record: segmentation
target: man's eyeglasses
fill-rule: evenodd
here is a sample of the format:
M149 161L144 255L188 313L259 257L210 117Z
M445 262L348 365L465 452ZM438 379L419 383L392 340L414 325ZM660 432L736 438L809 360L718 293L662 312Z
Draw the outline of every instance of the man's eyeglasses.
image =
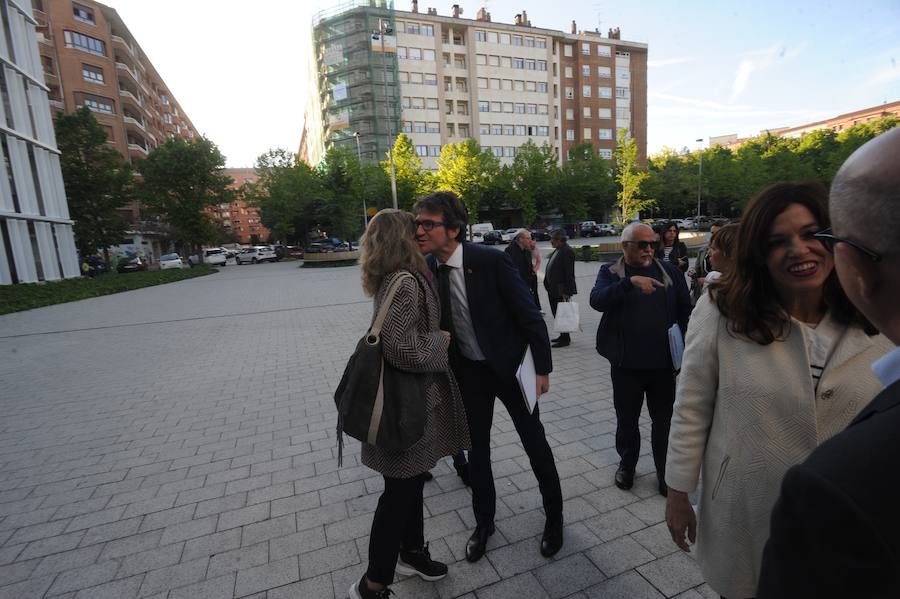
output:
M655 248L657 242L651 241L623 241L622 244L633 244L637 245L639 249L644 250L648 249Z
M417 219L414 221L417 227L421 227L424 231L429 232L433 230L437 226L443 226L447 227L448 223L444 221L436 221L428 219L420 220Z
M878 253L858 243L845 238L839 237L834 235L831 228L828 228L816 233L812 236L821 243L828 252L834 253L834 246L838 243L845 243L853 247L857 250L868 256L872 261L877 262L881 260L882 256Z

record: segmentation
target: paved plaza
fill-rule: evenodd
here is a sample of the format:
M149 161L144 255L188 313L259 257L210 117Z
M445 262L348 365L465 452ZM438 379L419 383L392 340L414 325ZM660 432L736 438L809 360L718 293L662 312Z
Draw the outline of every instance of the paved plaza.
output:
M296 599L342 598L365 570L372 514L384 481L359 462L359 442L348 439L342 469L336 465L334 391L347 358L371 317L371 303L360 290L358 268L299 269L296 262L227 267L211 276L0 317L0 598L153 599L211 598ZM541 398L541 415L556 458L565 499L565 544L558 555L548 560L538 553L544 519L537 485L513 427L499 401L492 434L494 471L498 493L497 528L484 559L472 565L464 560L464 545L474 526L469 494L446 459L425 488L425 532L433 557L449 564L449 576L435 584L401 577L393 587L399 598L481 599L713 597L691 556L679 551L669 537L649 450L649 420L643 416L644 445L635 486L629 493L615 488L614 416L607 362L593 350L598 315L586 303L599 264L576 263L584 332L573 336L573 346L555 350L550 393Z

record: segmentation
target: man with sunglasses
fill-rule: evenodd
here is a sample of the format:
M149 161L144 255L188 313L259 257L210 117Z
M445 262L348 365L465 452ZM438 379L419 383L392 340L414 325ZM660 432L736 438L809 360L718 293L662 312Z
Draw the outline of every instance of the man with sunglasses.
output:
M664 479L669 430L675 396L675 373L669 347L668 329L676 322L684 335L692 307L684 274L668 261L655 259L657 235L649 225L632 222L622 233L623 256L619 261L602 265L589 299L591 306L603 314L597 333L596 350L609 361L613 390L613 401L617 419L616 448L621 460L613 480L618 488L626 490L633 486L641 442L639 421L645 394L651 422L651 442L660 495L668 494Z
M762 599L789 597L900 597L900 514L896 493L900 486L900 346L871 365L874 372L886 388L856 416L846 430L819 446L803 464L791 468L784 477L780 497L772 512L771 535L765 549L757 598ZM900 345L900 182L900 128L895 128L866 143L847 159L834 179L829 200L833 228L814 235L834 255L835 269L848 298L894 345Z
M499 398L506 408L532 466L542 497L546 520L540 547L541 554L548 558L558 552L563 543L563 502L558 472L539 415L539 405L529 412L515 375L527 348L531 348L537 379L537 396L548 391L552 360L547 328L531 292L506 253L464 241L468 218L465 207L454 193L435 192L418 200L414 207L417 226L416 239L437 282L441 305L441 329L451 333L450 366L459 384L469 426L472 445L469 455L469 474L476 527L465 548L466 560L476 562L484 555L488 539L495 531L496 494L490 460L490 440L495 398Z

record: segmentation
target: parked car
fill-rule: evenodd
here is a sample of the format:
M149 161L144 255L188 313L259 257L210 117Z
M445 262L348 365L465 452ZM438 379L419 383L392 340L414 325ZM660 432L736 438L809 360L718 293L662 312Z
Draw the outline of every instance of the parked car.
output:
M601 223L597 225L598 236L615 236L620 234L620 230L614 225L610 223Z
M507 243L511 242L519 229L515 228L510 228L501 232L502 238L502 242Z
M298 259L302 259L304 256L304 251L302 247L298 246L287 246L287 256Z
M203 250L203 262L212 266L226 266L227 260L227 254L225 248L208 248Z
M592 237L601 235L599 227L595 221L585 221L581 223L579 230L581 237Z
M137 255L132 257L127 257L120 260L117 265L117 272L122 273L144 271L147 269L147 265L145 261Z
M172 269L181 269L185 267L184 262L178 254L173 253L161 256L159 262L161 270Z
M499 231L488 231L483 234L483 239L482 243L489 245L494 245L502 243L502 233Z
M236 259L238 264L243 264L250 263L254 264L265 261L274 262L276 261L276 256L274 250L268 246L254 246L243 250L238 254Z
M484 236L483 238L484 233L481 231L473 231L472 234L471 242L474 243L484 243Z
M537 241L550 241L550 231L545 228L539 228L537 229L532 229L531 232L532 238Z
M344 251L348 251L349 245L338 238L332 237L324 237L315 240L315 241L309 244L305 250L308 253L323 253L337 251L339 247L343 244L345 247Z

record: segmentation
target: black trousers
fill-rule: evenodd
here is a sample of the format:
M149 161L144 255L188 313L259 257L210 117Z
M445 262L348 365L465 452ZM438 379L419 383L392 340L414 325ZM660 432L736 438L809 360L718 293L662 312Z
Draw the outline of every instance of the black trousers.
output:
M610 370L613 387L614 405L617 417L616 448L620 458L620 465L628 470L634 471L640 452L641 437L638 425L645 394L651 421L651 439L652 451L658 477L664 479L668 438L675 397L675 377L671 368L648 370L629 369L611 366Z
M423 488L425 480L423 475L418 475L411 478L401 479L384 476L385 488L379 499L373 519L369 543L369 561L366 577L370 581L386 585L393 583L396 564L400 550L420 550L424 545L423 502Z
M548 297L549 300L552 314L555 319L558 304L563 301L561 298ZM560 333L558 338L562 341L571 341L570 333Z
M490 450L490 440L495 398L499 398L508 411L531 464L541 492L545 513L549 517L561 517L563 504L560 482L551 448L547 442L544 429L539 417L539 404L530 415L514 376L503 380L495 374L485 362L475 362L456 355L452 362L453 370L459 383L467 416L472 445L468 458L475 519L478 524L487 526L493 522L496 508L496 494L491 465Z

